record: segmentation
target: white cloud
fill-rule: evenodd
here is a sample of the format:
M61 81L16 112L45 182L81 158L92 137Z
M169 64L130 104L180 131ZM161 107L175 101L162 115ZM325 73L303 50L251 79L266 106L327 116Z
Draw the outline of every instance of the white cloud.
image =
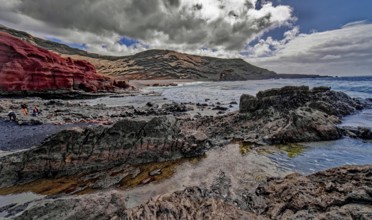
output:
M298 26L296 26L291 29L283 34L283 39L279 40L275 40L271 37L267 37L264 41L264 39L260 39L258 43L256 45L248 47L243 53L247 54L247 56L252 58L259 57L265 57L272 56L278 51L284 48L287 44L298 36L300 32Z
M281 43L279 49L269 57L259 57L246 59L248 62L283 73L313 74L334 75L372 74L372 24L358 22L351 25L346 25L339 29L322 32L318 32L310 34L304 34L294 35L290 34L289 41L283 45ZM265 40L264 46L270 44L270 40Z

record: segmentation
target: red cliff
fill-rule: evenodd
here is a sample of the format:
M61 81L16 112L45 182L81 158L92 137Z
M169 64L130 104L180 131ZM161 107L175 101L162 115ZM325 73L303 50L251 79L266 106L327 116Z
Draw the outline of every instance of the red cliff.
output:
M81 90L89 92L106 91L114 91L113 79L97 74L95 67L87 61L67 59L63 58L57 54L35 46L34 45L12 36L6 33L0 32L0 91L6 91L10 92L17 91L36 91L59 90Z

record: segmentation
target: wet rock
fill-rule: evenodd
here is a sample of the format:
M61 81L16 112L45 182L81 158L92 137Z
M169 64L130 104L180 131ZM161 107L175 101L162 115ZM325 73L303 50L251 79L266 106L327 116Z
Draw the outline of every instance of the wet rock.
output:
M341 117L345 115L350 114L366 106L366 103L360 100L354 99L341 92L333 91L323 87L310 89L304 85L300 87L286 87L259 92L256 97L249 95L242 95L240 101L239 112L231 113L221 116L212 118L202 117L196 121L192 122L186 122L182 124L181 130L198 130L205 133L213 143L222 142L225 140L230 139L237 139L252 143L263 144L279 144L312 141L333 140L342 138L342 133L337 126L341 121Z
M228 110L228 108L220 106L217 106L213 108L211 109L214 110L224 111Z
M89 128L78 128L62 131L47 139L41 146L0 158L0 183L1 187L33 180L43 177L49 177L78 174L84 172L89 172L113 167L119 164L138 164L168 160L188 156L193 156L202 154L209 143L204 140L199 140L192 134L184 134L179 129L175 117L156 117L148 121L144 120L123 120L116 123L110 127L105 127L101 126Z
M152 104L154 103L148 102L146 104L147 107L154 107L156 105Z
M372 140L372 132L370 128L362 127L341 127L340 129L343 135L346 136L353 138L358 138L368 140Z
M255 111L258 107L259 106L258 99L255 97L247 94L243 94L240 99L240 102L239 109L241 113L250 112L251 112Z
M354 99L341 92L332 91L327 87L318 87L311 89L305 86L296 87L292 86L287 86L279 89L272 89L260 92L255 97L248 95L242 95L240 102L240 113L250 114L246 116L256 120L261 120L262 127L269 132L256 132L259 133L266 133L264 141L270 144L277 143L308 141L331 140L340 138L341 134L338 130L336 126L340 121L339 117L350 114L366 106L359 100Z

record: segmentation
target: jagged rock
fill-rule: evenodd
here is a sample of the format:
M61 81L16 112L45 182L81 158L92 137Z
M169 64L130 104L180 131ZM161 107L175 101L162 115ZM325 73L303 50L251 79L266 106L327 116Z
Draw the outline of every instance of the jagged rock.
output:
M308 86L287 86L277 89L271 89L258 92L256 98L249 95L242 95L240 102L240 112L242 113L253 112L257 110L264 110L270 108L277 110L275 111L285 112L305 106L324 112L330 115L342 116L350 114L356 110L359 110L363 108L363 104L358 100L350 97L344 93L333 91L326 87L316 87L310 90Z
M122 120L109 127L78 128L62 131L47 139L41 146L0 158L0 186L2 187L17 183L30 181L39 178L47 176L51 177L56 176L77 174L82 172L95 171L111 167L122 164L139 164L173 159L188 156L193 156L202 154L205 148L209 143L205 140L200 140L192 134L188 135L182 134L177 125L177 120L172 116L154 118L148 121L144 120Z
M343 135L346 136L353 138L358 138L368 140L372 140L372 132L370 128L362 127L342 127L340 129Z
M332 169L307 176L302 176L298 174L293 174L289 175L283 179L269 179L267 183L262 184L251 194L247 197L246 202L255 213L269 217L271 219L301 219L305 218L320 219L368 219L372 218L372 166L348 166Z
M240 108L240 113L250 113L252 118L258 119L262 120L263 129L261 131L266 134L265 142L270 143L278 143L308 141L331 140L340 138L341 134L336 126L340 121L340 117L350 114L361 109L366 105L359 100L354 99L341 92L333 91L326 87L316 87L310 90L307 86L296 87L292 86L286 86L286 87L259 92L256 97L242 94ZM264 128L267 132L263 132Z
M247 94L242 95L240 100L239 113L233 113L211 119L206 117L202 118L197 121L185 122L182 129L198 130L206 134L210 139L215 141L219 138L222 143L224 139L240 139L250 143L269 144L274 144L328 140L334 140L340 138L342 134L337 126L341 121L341 117L352 113L365 107L367 104L360 100L351 98L344 93L330 90L329 88L321 87L310 89L305 86L296 87L294 86L288 86L278 89L272 89L259 92L256 97Z
M61 90L82 90L87 92L108 91L114 91L113 81L108 77L97 74L94 66L87 61L79 60L73 60L70 58L65 59L58 55L45 49L39 48L29 43L0 31L0 91L10 92L25 91L38 91Z

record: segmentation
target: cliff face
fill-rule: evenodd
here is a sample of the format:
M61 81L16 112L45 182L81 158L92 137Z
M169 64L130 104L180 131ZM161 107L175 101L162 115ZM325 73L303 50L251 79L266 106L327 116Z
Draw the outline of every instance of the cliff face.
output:
M79 60L74 60L70 58L63 58L56 54L44 49L35 46L30 43L23 41L4 32L0 32L0 91L10 92L19 91L38 91L61 90L82 90L87 92L110 91L114 90L113 81L108 77L97 74L94 66L87 61Z

